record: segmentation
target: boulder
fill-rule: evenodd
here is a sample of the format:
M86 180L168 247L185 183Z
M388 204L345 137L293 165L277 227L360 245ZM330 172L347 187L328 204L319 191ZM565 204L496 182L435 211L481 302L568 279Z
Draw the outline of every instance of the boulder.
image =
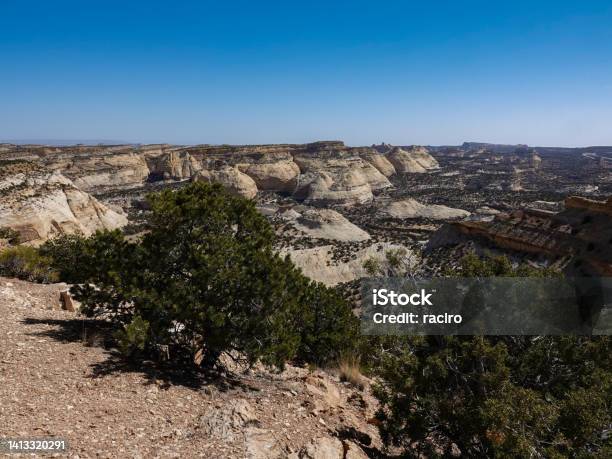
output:
M73 299L68 290L60 291L60 304L63 310L71 312L76 312L80 307L80 303L74 300Z
M256 428L247 428L245 435L245 441L246 459L284 459L288 457L283 447L276 438L274 433L264 429Z
M406 199L392 202L383 208L380 213L396 218L426 218L436 220L443 220L464 218L469 216L470 212L460 209L453 208L441 205L424 205L413 199Z
M212 408L199 418L199 427L205 434L224 442L233 442L236 438L240 438L249 427L255 427L259 424L254 409L245 399L235 399L224 405L220 408Z
M299 454L299 459L344 459L344 448L342 442L336 438L326 436L322 436L312 440L303 447Z
M344 459L368 459L368 457L362 449L355 443L351 441L345 441L344 444L345 450L345 454Z
M238 170L237 168L229 166L225 166L217 170L201 170L195 175L194 180L199 181L205 181L211 183L219 183L221 184L232 193L241 196L251 199L255 197L258 191L256 184L252 178Z
M396 146L386 157L398 173L423 173L429 170L438 168L439 166L438 162L431 156L426 148L416 146L406 150Z
M328 411L334 409L342 405L343 400L339 390L335 385L324 376L319 375L317 376L308 376L305 381L305 389L315 398L316 405L315 412Z

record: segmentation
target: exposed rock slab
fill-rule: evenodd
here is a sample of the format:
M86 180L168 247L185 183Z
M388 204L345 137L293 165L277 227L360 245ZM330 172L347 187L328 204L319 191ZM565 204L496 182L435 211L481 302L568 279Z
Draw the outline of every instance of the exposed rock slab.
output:
M299 208L291 213L291 210L287 211L282 214L284 218L292 222L293 226L304 233L313 238L328 239L342 241L362 241L371 238L368 233L352 223L341 214L331 209Z
M83 155L75 156L64 162L59 162L48 167L59 170L68 177L72 179L77 187L85 191L89 191L99 188L139 186L147 180L150 172L145 158L141 155L132 152L87 156Z
M333 246L329 245L305 249L294 249L281 251L284 254L288 254L295 265L301 269L304 275L312 279L323 283L329 286L332 286L343 282L347 282L369 276L363 265L366 260L372 258L384 265L386 263L385 254L388 250L401 248L406 250L407 258L410 258L411 251L402 245L387 243L377 243L356 252L350 261L335 263L333 260Z
M386 177L390 177L396 173L396 170L392 163L384 156L374 150L360 153L360 157L367 161L371 164L382 174Z
M299 453L299 459L344 459L344 448L342 442L336 438L330 437L319 437L310 441Z
M460 209L453 208L442 205L425 205L413 199L404 200L392 202L382 209L380 213L396 218L426 218L436 220L444 220L464 218L470 215L470 212Z

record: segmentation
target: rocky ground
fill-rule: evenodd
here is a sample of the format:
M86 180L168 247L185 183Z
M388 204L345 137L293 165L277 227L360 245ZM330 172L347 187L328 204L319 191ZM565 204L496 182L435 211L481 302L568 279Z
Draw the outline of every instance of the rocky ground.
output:
M130 367L117 357L113 349L106 347L105 328L71 312L59 310L59 293L66 285L39 285L0 277L0 403L0 438L23 437L61 437L69 442L67 457L117 457L320 458L342 458L351 459L380 456L381 443L375 426L368 423L377 408L366 379L364 390L341 382L333 371L289 367L281 373L274 373L261 368L212 377L188 375L147 362L139 368Z

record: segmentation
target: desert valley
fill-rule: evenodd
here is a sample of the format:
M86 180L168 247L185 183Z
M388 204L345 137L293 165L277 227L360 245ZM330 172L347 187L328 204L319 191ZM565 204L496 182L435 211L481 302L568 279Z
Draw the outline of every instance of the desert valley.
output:
M121 229L129 240L138 240L147 231L146 218L150 210L145 195L165 189L177 190L194 181L218 183L233 194L252 200L275 230L275 251L290 258L307 277L333 287L358 309L360 279L372 275L371 265L386 273L390 253L398 254L410 275L435 276L458 264L465 253L504 254L514 262L584 276L612 276L612 147L558 148L466 142L457 146L395 146L384 144L353 148L337 140L305 144L247 145L0 145L0 228L4 231L0 249L15 243L35 247L64 234L92 235L99 230ZM139 371L122 371L122 363L114 355L113 344L89 320L81 317L66 285L0 278L0 401L0 418L13 420L3 436L63 436L71 443L70 457L226 457L356 458L393 456L394 448L384 448L374 416L379 404L369 391L373 381L362 375L357 385L335 370L288 365L280 374L256 365L245 372L237 370L225 380L177 378L157 370L154 362L145 362Z

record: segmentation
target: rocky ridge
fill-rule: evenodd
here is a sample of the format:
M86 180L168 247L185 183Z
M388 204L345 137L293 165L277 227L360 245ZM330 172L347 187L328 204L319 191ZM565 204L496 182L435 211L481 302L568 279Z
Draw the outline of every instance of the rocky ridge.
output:
M371 148L345 146L342 142L330 141L302 145L200 146L187 147L163 145L153 145L137 147L127 145L65 148L38 146L16 147L3 154L2 159L25 159L37 162L52 170L59 170L85 192L142 186L146 182L162 180L178 181L192 179L214 180L249 198L257 191L271 191L285 193L315 205L354 205L372 201L373 193L391 187L388 177L395 174L396 169L387 158ZM435 160L421 147L402 153L402 161L418 164L420 168L430 169L435 166ZM412 172L409 166L397 172Z

